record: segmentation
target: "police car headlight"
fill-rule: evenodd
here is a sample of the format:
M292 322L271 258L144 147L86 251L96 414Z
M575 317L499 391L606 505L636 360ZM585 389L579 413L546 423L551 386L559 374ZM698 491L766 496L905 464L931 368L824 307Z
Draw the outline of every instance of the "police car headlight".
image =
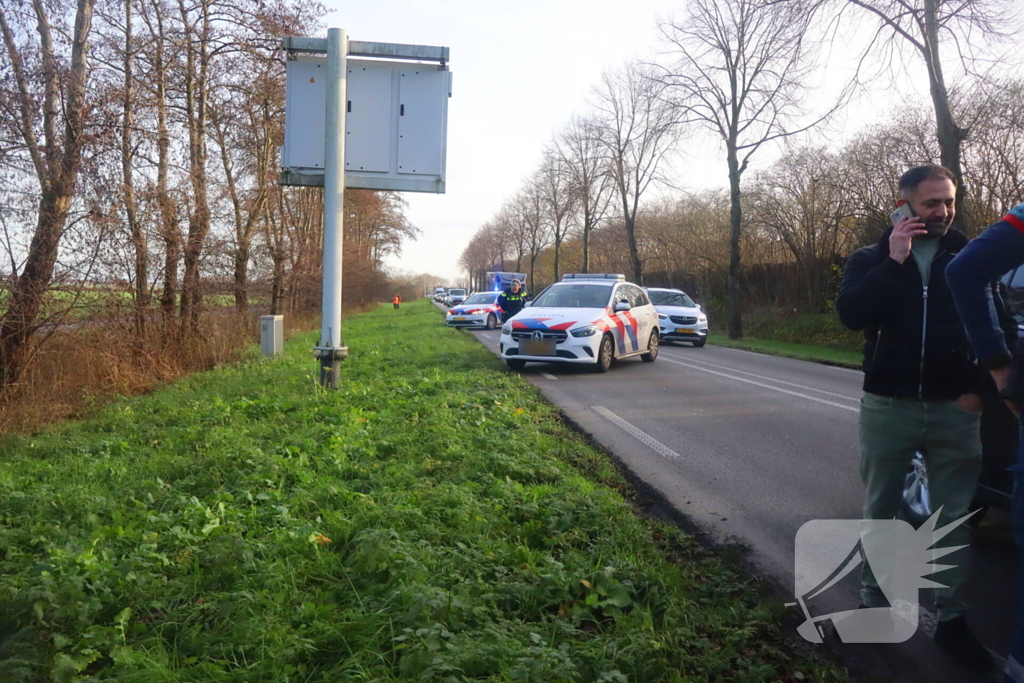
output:
M698 322L701 323L706 323L707 319L706 315L701 315L699 316L698 317Z
M502 334L510 335L512 331L512 327L510 323L506 323L501 327Z
M598 328L594 325L590 325L575 329L571 331L572 336L577 338L584 337L588 337L593 335L598 332Z
M659 319L664 320L668 319L670 317L666 314L662 313L658 313L658 315Z

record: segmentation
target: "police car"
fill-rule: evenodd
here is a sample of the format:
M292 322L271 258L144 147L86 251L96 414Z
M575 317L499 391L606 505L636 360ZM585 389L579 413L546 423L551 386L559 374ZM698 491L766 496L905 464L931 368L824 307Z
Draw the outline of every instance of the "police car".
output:
M702 347L706 344L708 332L708 318L695 303L681 290L661 288L645 288L659 315L661 340L668 342L684 341L690 342L696 347Z
M497 327L501 312L497 304L497 299L501 292L479 292L473 294L460 305L449 309L446 316L446 324L455 327L483 327L491 331Z
M626 281L622 274L566 274L561 281L547 288L522 311L508 320L503 326L499 344L502 357L511 369L521 369L528 362L561 362L593 365L597 372L607 372L615 360L638 356L647 363L657 359L659 343L658 313L646 293L639 287Z

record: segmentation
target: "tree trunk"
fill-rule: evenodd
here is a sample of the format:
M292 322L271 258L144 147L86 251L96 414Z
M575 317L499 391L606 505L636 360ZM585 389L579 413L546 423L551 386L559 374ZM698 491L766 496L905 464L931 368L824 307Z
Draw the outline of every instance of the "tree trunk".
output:
M962 169L961 153L962 143L967 138L967 131L956 124L950 106L948 92L945 84L939 52L939 23L937 15L937 5L940 0L924 0L925 31L923 56L929 76L930 93L936 115L937 139L940 149L940 158L942 165L952 171L957 181L954 226L966 233L967 218L964 203L966 192Z
M585 274L589 272L589 247L591 227L591 221L589 216L585 214L584 219L582 246L582 268L581 272Z
M190 177L194 206L189 218L188 235L184 245L183 262L184 267L180 305L182 333L192 332L198 327L201 298L199 271L201 255L210 227L210 214L207 191L207 110L210 21L209 5L203 1L198 5L202 14L201 33L193 38L188 30L188 45L186 49L185 108L189 140L189 163ZM179 6L184 26L191 26L190 17L183 0L179 0Z
M728 336L732 339L739 339L743 337L741 310L740 275L740 243L742 216L740 185L741 172L734 140L730 140L727 147L730 193L730 257L728 275L729 313Z
M43 1L34 0L32 4L36 17L45 95L42 108L44 143L40 149L32 123L31 107L37 106L27 88L28 73L0 5L0 28L19 92L17 104L21 111L21 136L33 157L40 186L37 222L23 270L14 283L8 308L0 321L0 388L6 389L21 379L29 356L29 343L46 292L49 288L60 242L76 187L82 154L82 131L86 106L86 88L88 77L88 39L91 28L93 0L79 0L77 4L70 65L64 74L57 68L50 26ZM64 127L63 136L58 134L58 113L63 111ZM65 92L61 95L62 75Z
M248 308L247 283L248 276L249 250L249 244L239 245L236 250L234 262L234 294L236 310L241 313L247 312Z
M125 48L123 65L124 73L123 114L121 144L121 155L123 182L123 198L131 242L134 250L134 280L135 326L138 338L143 340L145 333L145 317L149 302L148 276L148 246L138 217L135 190L132 170L134 157L132 141L132 134L134 126L134 93L132 16L133 12L132 0L125 0Z
M181 238L176 208L168 189L168 178L170 162L169 152L170 142L168 127L168 114L166 72L164 53L165 39L162 18L162 7L154 0L153 7L157 30L154 49L153 76L155 80L157 124L157 168L156 201L159 208L160 236L164 244L164 260L162 290L160 298L160 307L168 321L173 316L177 302L178 278L178 268L181 255Z

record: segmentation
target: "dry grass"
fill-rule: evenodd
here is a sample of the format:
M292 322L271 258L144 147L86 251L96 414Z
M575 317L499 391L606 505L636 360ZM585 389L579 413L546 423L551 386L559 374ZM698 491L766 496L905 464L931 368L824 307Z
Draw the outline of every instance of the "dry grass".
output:
M254 345L259 341L259 314L240 315L231 307L206 312L201 320L199 334L182 338L177 332L177 320L167 321L157 312L148 320L145 338L141 341L135 333L130 312L126 307L112 307L101 314L39 334L33 360L21 383L0 399L0 435L33 432L67 420L85 417L116 397L142 394L194 372L209 370L223 363L236 361L258 352ZM285 314L285 339L320 327L320 312L298 312ZM346 308L346 318L374 306Z

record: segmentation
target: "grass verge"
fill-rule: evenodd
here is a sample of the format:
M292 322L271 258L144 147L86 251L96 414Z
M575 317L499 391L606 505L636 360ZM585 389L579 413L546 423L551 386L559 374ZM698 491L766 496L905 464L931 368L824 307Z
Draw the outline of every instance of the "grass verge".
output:
M0 451L0 681L467 681L843 681L838 669L798 656L779 635L780 613L763 600L758 585L669 525L634 516L620 476L608 459L560 423L557 411L467 334L442 327L435 307L418 300L396 311L384 306L347 322L345 339L353 354L344 362L339 390L325 393L315 385L311 335L292 340L279 361L253 360L189 377L146 397L122 400L93 419L30 437L9 437Z
M862 353L823 346L765 339L744 338L739 340L730 340L726 334L721 332L709 332L709 343L725 347L743 349L773 355L855 369L860 369L863 358Z

